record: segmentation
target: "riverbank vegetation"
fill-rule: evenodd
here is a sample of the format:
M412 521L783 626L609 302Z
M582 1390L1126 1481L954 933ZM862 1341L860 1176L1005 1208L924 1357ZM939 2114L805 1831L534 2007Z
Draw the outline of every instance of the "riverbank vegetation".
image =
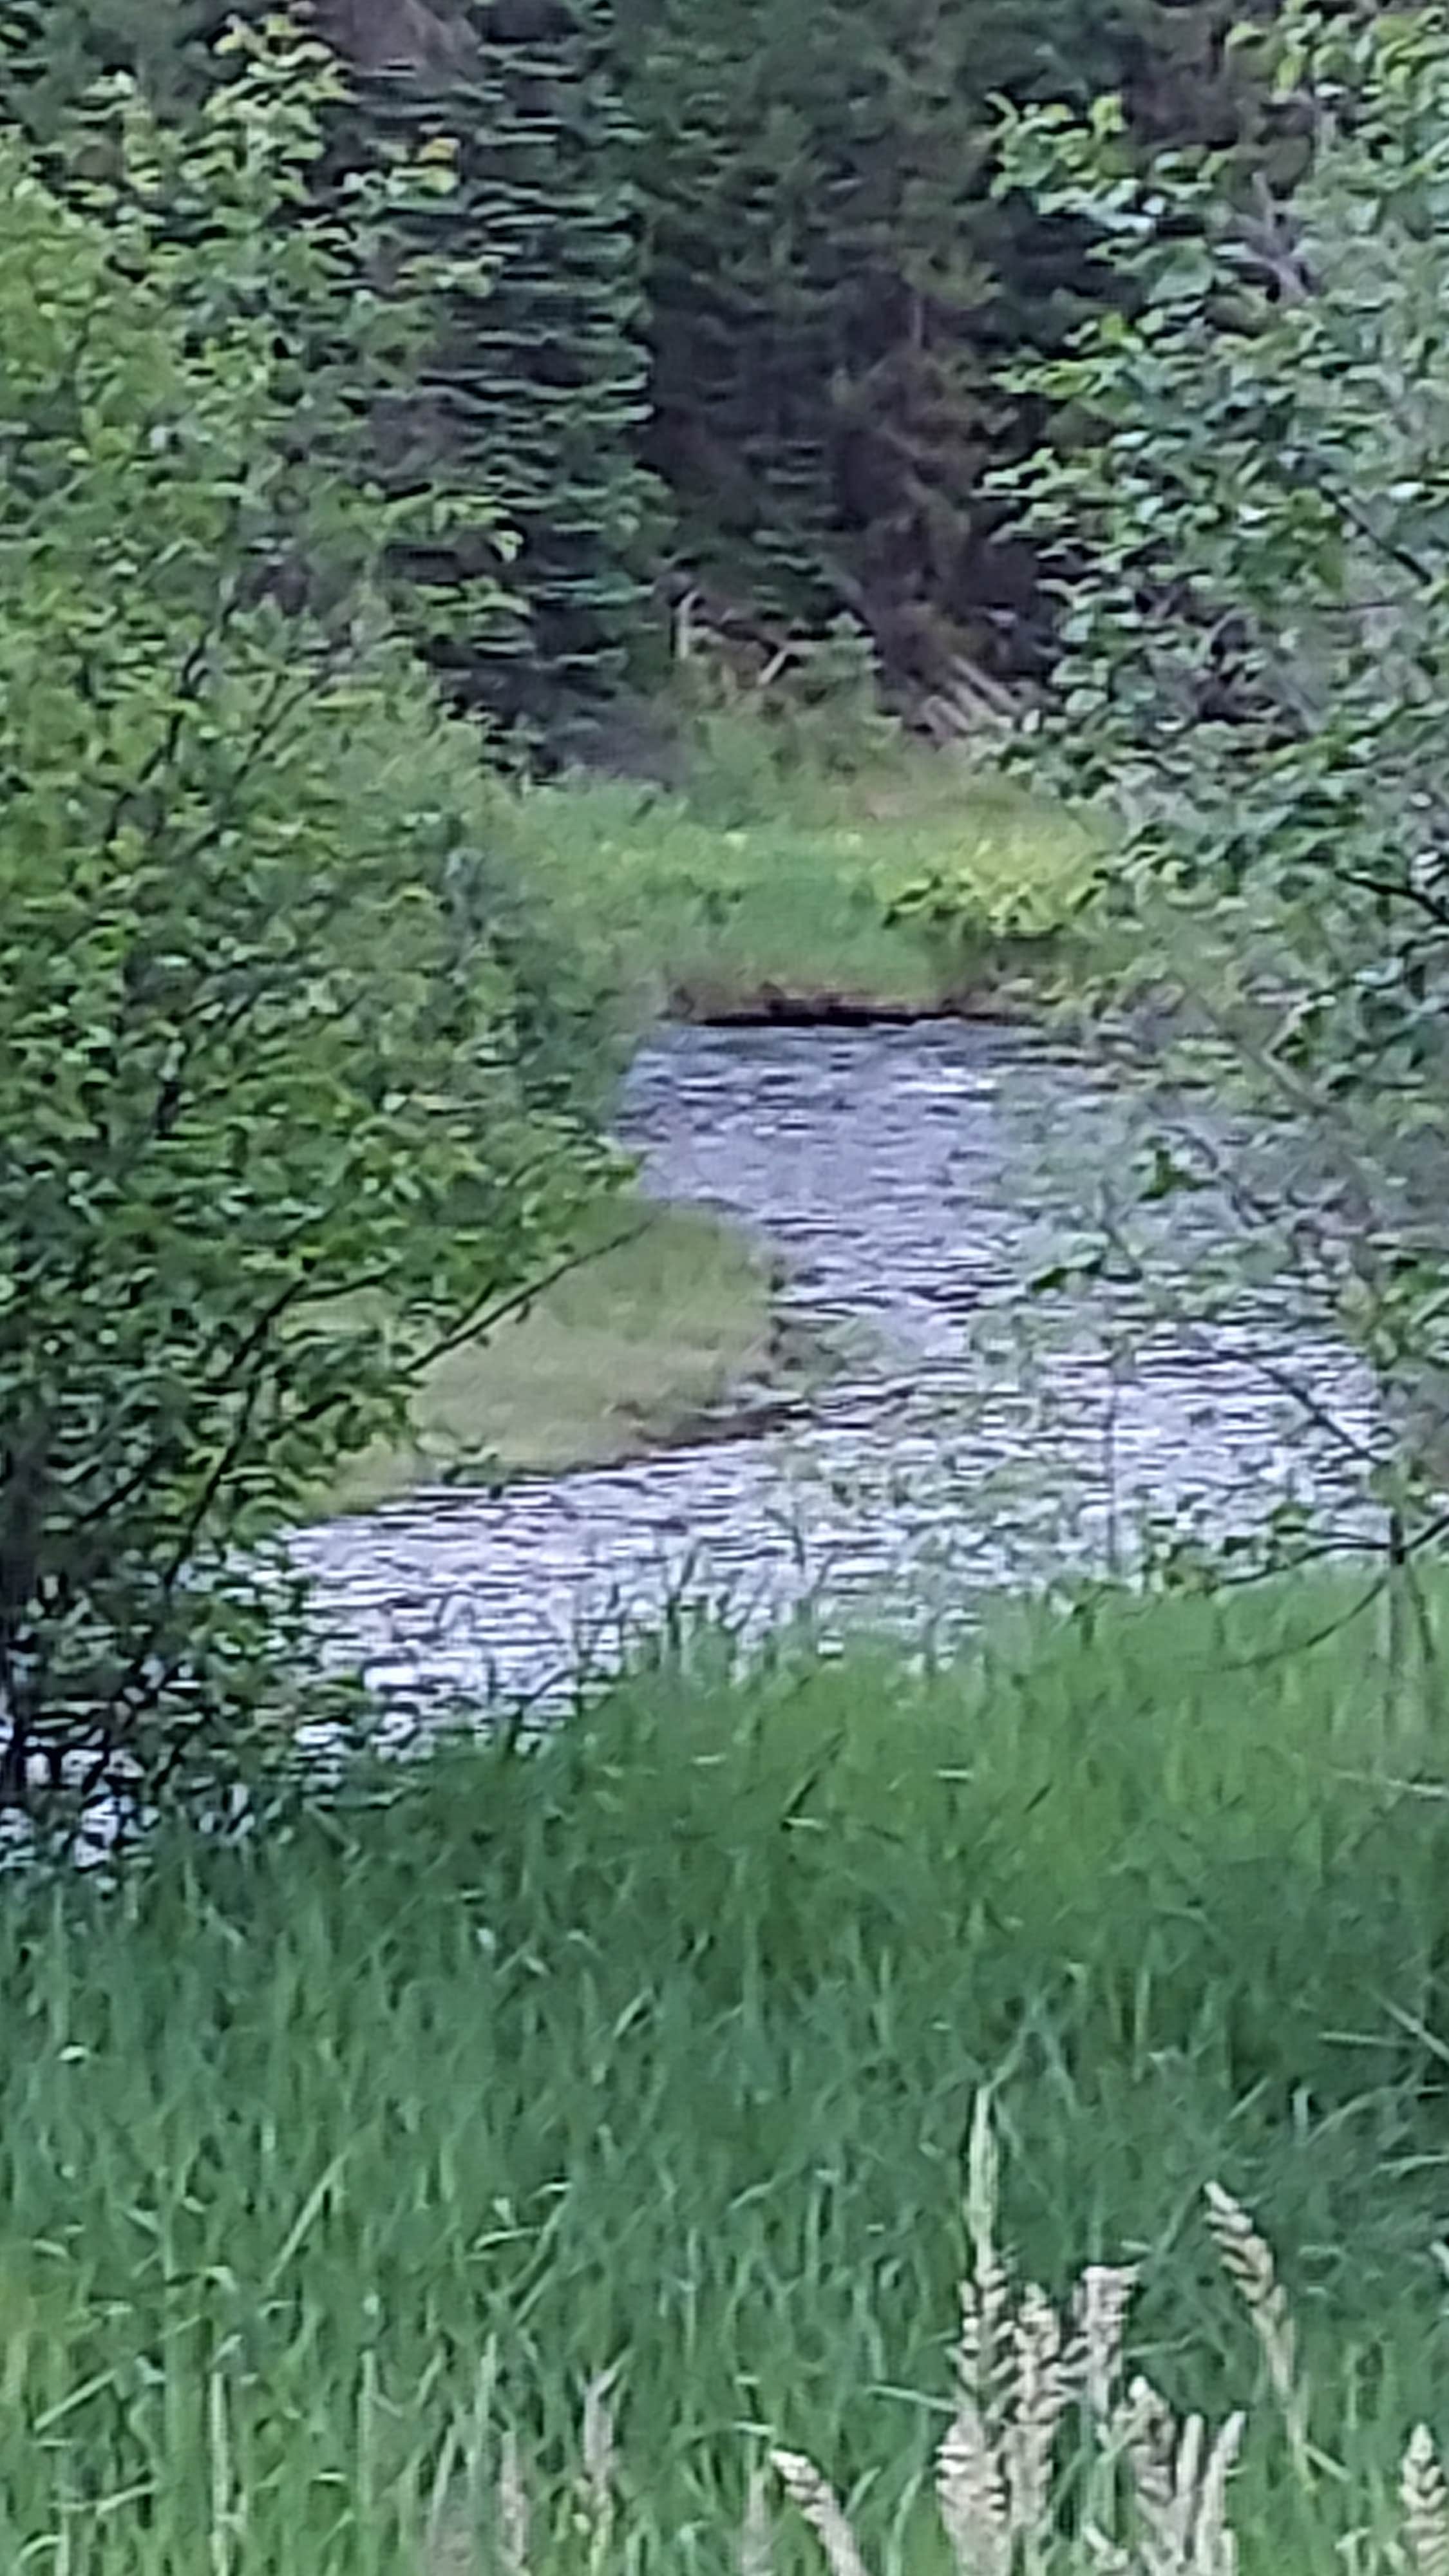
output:
M698 1211L664 1208L621 1195L596 1212L560 1272L510 1316L431 1361L410 1400L406 1429L350 1461L328 1497L332 1507L356 1511L424 1484L492 1484L519 1476L604 1465L679 1437L698 1436L728 1404L737 1415L752 1381L762 1401L782 1394L789 1366L767 1256L741 1233Z
M647 1366L638 1348L641 1275L535 1296L611 1228L598 1212L626 1175L605 1144L613 1081L641 1018L698 973L745 997L783 971L808 917L815 946L804 966L874 1003L889 951L916 954L916 932L885 923L890 886L951 836L955 799L877 727L874 763L848 763L858 798L888 776L905 809L878 824L889 862L846 824L847 777L799 757L793 837L777 838L764 795L787 775L767 724L704 725L682 796L653 806L581 780L528 792L490 777L477 735L415 659L387 602L395 570L444 506L432 482L347 479L356 411L387 418L415 361L430 253L372 294L372 263L453 175L446 156L332 175L333 126L349 91L326 49L273 24L235 30L196 117L167 121L133 85L96 98L43 154L13 131L4 144L4 326L14 467L5 489L8 798L0 1078L4 1133L0 1697L9 1729L5 1792L17 1802L211 1764L236 1717L248 1723L275 1596L245 1571L359 1459L383 1490L414 1460L513 1463L577 1463L689 1420L759 1356L768 1320L753 1261L699 1226L656 1235L651 1290L680 1297ZM968 822L982 885L1011 864ZM534 1315L484 1357L480 1340L524 1302Z
M1217 1186L1224 1230L1219 1280L1272 1277L1312 1323L1359 1346L1379 1386L1387 1436L1371 1441L1358 1470L1404 1544L1437 1548L1443 1532L1449 1241L1444 1228L1449 907L1442 772L1449 637L1449 535L1439 503L1447 459L1438 317L1449 282L1449 49L1443 17L1431 9L1362 22L1307 16L1234 36L1238 56L1270 79L1299 168L1276 192L1249 185L1237 147L1143 160L1119 101L1085 118L1034 108L1005 118L997 185L1097 231L1092 257L1120 300L1019 375L1045 404L1076 404L1097 430L1079 443L1056 438L1001 477L1049 560L1076 567L1060 660L1031 739L1031 777L1112 801L1120 828L1101 893L1126 917L1134 978L1155 970L1174 1000L1181 1067L1234 1121L1231 1148L1166 1121L1150 1186L1156 1198Z
M995 2576L1449 2568L1449 2508L1431 2433L1446 2422L1443 2218L1449 1775L1443 1719L1445 732L1449 31L1435 10L1224 31L1217 8L1099 13L747 0L320 8L306 30L259 17L16 0L0 68L0 1810L12 1832L0 1887L0 2555L63 2576L444 2576L582 2569L857 2567L804 2454L841 2490L873 2567ZM498 1708L415 1760L341 1754L329 1721L374 1714L320 1665L285 1543L320 1494L615 1455L771 1363L767 1271L722 1228L639 1206L608 1133L627 1049L653 1014L960 1005L1073 951L1090 897L1231 1119L1147 1157L1153 1201L1213 1185L1231 1216L1218 1284L1297 1286L1318 1330L1357 1343L1383 1400L1354 1463L1384 1544L1366 1572L1323 1575L1299 1513L1273 1525L1297 1571L1250 1583L1246 1543L1154 1555L1163 1596L1050 1586L950 1663L786 1632L748 1668L680 1612L657 1651L530 1748ZM1139 2399L1118 2476L1084 2464L1046 2317L1087 2264L1109 2308L1138 2272L1126 2351L1179 2422ZM1036 1298L1133 1269L1126 1173L1096 1239L1022 1284ZM969 757L909 741L949 699L1000 720ZM750 2477L773 2452L794 2503L765 2544ZM988 2217L1025 2287L1008 2334ZM944 2533L925 2479L953 2423ZM951 2386L965 2269L968 2406ZM1294 2287L1295 2349L1264 2242Z
M299 237L286 221L322 149L327 60L280 27L234 44L235 75L196 130L164 129L132 92L100 111L90 145L107 158L79 201L49 186L19 139L0 136L0 339L6 367L1 741L7 782L0 912L0 1699L4 1801L208 1770L265 1699L273 1595L253 1568L337 1461L396 1430L434 1353L548 1273L618 1174L598 1132L603 1021L586 963L489 845L476 745L386 622L375 572L409 515L336 483L337 444L360 386L386 386L397 357L394 320L363 293L369 201Z
M689 735L681 784L672 789L580 775L512 797L499 825L504 845L556 896L560 917L610 949L612 980L643 1023L665 1012L696 1019L875 1017L1024 1007L1061 963L1100 859L1100 833L965 754L935 751L882 728L862 746L838 730L836 762L799 746L761 710L737 709Z
M923 2474L948 2419L968 2137L983 2092L1003 2147L999 2235L1018 2275L1062 2299L1085 2260L1137 2266L1128 2355L1175 2408L1252 2415L1231 2498L1245 2571L1325 2570L1355 2528L1367 2567L1386 2566L1403 2444L1418 2416L1443 2423L1443 2014L1449 1790L1438 1723L1387 1657L1387 1629L1367 1583L1000 1622L963 1666L908 1678L889 1652L822 1664L798 1640L741 1690L698 1636L530 1754L466 1743L349 1782L238 1844L171 1831L117 1883L12 1884L0 1915L4 1991L27 2016L0 2069L6 2431L0 2441L0 2535L9 2565L63 2561L85 2576L185 2576L220 2556L233 2576L329 2576L494 2565L501 2431L510 2427L535 2512L528 2565L727 2566L767 2446L810 2452L851 2502L873 2566L939 2564ZM1202 2195L1215 2180L1255 2213L1294 2292L1309 2454L1287 2441L1251 2326L1214 2256ZM608 2372L619 2429L613 2532L591 2542L576 2475L582 2386ZM809 2566L808 2537L778 2512L774 2565ZM1058 2507L1070 2531L1078 2508L1064 2432Z

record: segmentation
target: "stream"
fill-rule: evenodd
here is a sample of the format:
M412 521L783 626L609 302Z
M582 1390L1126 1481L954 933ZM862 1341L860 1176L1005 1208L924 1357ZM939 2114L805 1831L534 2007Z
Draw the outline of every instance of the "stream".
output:
M1128 1286L1070 1300L1033 1298L1022 1288L1072 1217L1076 1193L1124 1171L1139 1111L1101 1078L1021 1031L957 1022L854 1030L670 1028L639 1054L627 1088L621 1128L652 1193L718 1211L749 1226L783 1263L782 1313L831 1331L839 1362L825 1386L793 1407L741 1405L692 1443L609 1469L519 1481L504 1492L426 1488L382 1509L302 1533L296 1542L332 1650L410 1714L490 1696L544 1705L617 1660L629 1637L687 1603L713 1606L749 1641L805 1604L826 1637L869 1621L920 1637L958 1630L986 1588L1039 1581L1048 1568L1122 1562L1149 1521L1184 1517L1208 1529L1246 1522L1292 1492L1323 1509L1347 1508L1338 1436L1309 1428L1280 1383L1286 1369L1337 1427L1370 1437L1371 1395L1349 1355L1271 1310L1220 1314L1199 1327L1165 1322ZM1183 1242L1212 1215L1175 1203L1163 1220Z

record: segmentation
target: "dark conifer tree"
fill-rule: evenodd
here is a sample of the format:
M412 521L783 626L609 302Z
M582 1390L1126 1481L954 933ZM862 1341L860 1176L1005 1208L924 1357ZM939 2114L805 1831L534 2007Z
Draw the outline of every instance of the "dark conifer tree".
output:
M1222 49L1225 0L817 0L808 8L772 0L616 0L624 99L645 137L653 412L649 452L677 498L683 546L702 574L809 624L846 609L872 629L888 663L929 678L933 662L962 648L991 653L997 607L1021 610L1031 565L996 546L1001 513L982 487L992 465L1010 456L1029 428L1003 381L1012 355L1067 328L1090 284L1079 235L992 197L989 140L996 98L1085 100L1099 89L1126 86L1131 110L1190 134L1236 130L1243 92Z
M399 604L461 701L502 721L549 734L606 702L623 678L647 613L647 538L656 500L637 456L648 366L639 336L640 256L629 169L629 140L612 87L593 0L479 0L429 42L360 64L350 149L417 156L451 143L451 187L416 189L399 222L394 256L408 290L426 298L415 399L383 449L395 474L426 475L435 492L434 533L398 556Z

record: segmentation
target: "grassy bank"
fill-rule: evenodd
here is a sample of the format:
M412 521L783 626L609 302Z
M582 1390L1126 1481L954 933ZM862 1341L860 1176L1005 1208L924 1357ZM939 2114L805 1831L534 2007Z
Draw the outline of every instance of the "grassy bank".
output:
M423 1484L488 1481L609 1463L691 1432L745 1382L786 1379L800 1363L784 1352L774 1319L768 1259L747 1238L706 1214L625 1199L601 1210L583 1258L519 1314L443 1355L425 1373L412 1408L412 1437L395 1447L376 1447L354 1463L329 1501L335 1509L361 1509Z
M1091 843L1071 819L955 757L913 748L849 780L806 766L738 778L702 757L678 794L608 780L578 779L510 799L499 825L520 859L547 882L584 943L607 944L616 981L640 1020L668 1011L706 1018L794 1007L921 1012L1001 998L1004 987L1039 965L1062 933L1087 874ZM933 886L946 895L950 921L908 901Z
M1285 1652L1321 1624L1322 1598L1258 1595L1227 1617L1195 1604L1016 1631L961 1671L919 1679L867 1654L826 1668L788 1659L748 1690L661 1671L531 1759L463 1748L249 1850L181 1843L122 1891L6 1889L0 1920L6 2046L0 2066L0 2558L90 2576L374 2576L419 2567L430 2498L446 2509L449 2576L501 2563L469 2529L468 2463L495 2477L499 2420L517 2427L538 2501L530 2563L588 2563L570 2476L583 2378L618 2364L620 2521L595 2566L726 2568L750 2464L768 2434L815 2456L846 2489L878 2565L945 2563L915 2490L948 2403L965 2139L976 2091L991 2084L1006 2152L1002 2228L1031 2276L1059 2292L1087 2256L1141 2262L1132 2351L1172 2400L1220 2410L1261 2393L1253 2339L1199 2224L1200 2192L1216 2176L1259 2213L1297 2290L1316 2441L1343 2468L1304 2490L1267 2415L1250 2437L1236 2492L1249 2569L1330 2567L1343 2528L1385 2520L1408 2424L1444 2413L1449 2350L1433 2243L1442 2230L1449 1820L1444 1763L1400 1706L1388 1748L1373 1614L1311 1651ZM811 2564L802 2534L784 2536L778 2566Z
M1054 956L1089 868L1090 844L1080 827L956 758L898 746L849 780L812 761L773 761L760 723L735 720L697 750L678 794L586 776L531 790L496 788L495 836L612 995L617 1020L631 1036L668 1011L707 1018L837 1011L904 1014L1017 999ZM744 1381L781 1380L766 1268L748 1244L699 1213L607 1211L599 1240L622 1227L624 1240L539 1297L526 1316L449 1354L428 1375L414 1407L411 1439L361 1459L325 1503L358 1509L428 1481L481 1480L605 1463L686 1433ZM950 923L914 901L934 885L945 898Z

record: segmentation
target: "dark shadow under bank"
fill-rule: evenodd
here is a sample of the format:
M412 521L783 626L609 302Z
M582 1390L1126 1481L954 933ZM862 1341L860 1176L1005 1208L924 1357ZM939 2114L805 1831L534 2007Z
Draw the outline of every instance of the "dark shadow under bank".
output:
M742 990L691 982L675 986L669 994L665 1022L715 1028L788 1028L829 1030L913 1027L958 1022L1027 1026L1042 1018L1051 1006L1052 981L1040 969L1035 978L1018 970L915 998L837 988L811 988L767 982Z
M664 1018L688 1025L724 1028L870 1029L964 1022L1021 1027L1042 1021L1078 980L1085 956L1077 943L1060 936L1002 941L944 962L929 989L919 994L841 983L784 981L776 977L734 982L726 971L704 971L677 977L669 987Z
M736 1000L682 992L671 996L670 1019L688 1024L724 1028L868 1029L872 1027L903 1027L967 1020L1013 1025L1029 1021L1032 1015L1026 998L988 997L980 994L918 1003L892 1002L840 993L807 994L767 987Z

